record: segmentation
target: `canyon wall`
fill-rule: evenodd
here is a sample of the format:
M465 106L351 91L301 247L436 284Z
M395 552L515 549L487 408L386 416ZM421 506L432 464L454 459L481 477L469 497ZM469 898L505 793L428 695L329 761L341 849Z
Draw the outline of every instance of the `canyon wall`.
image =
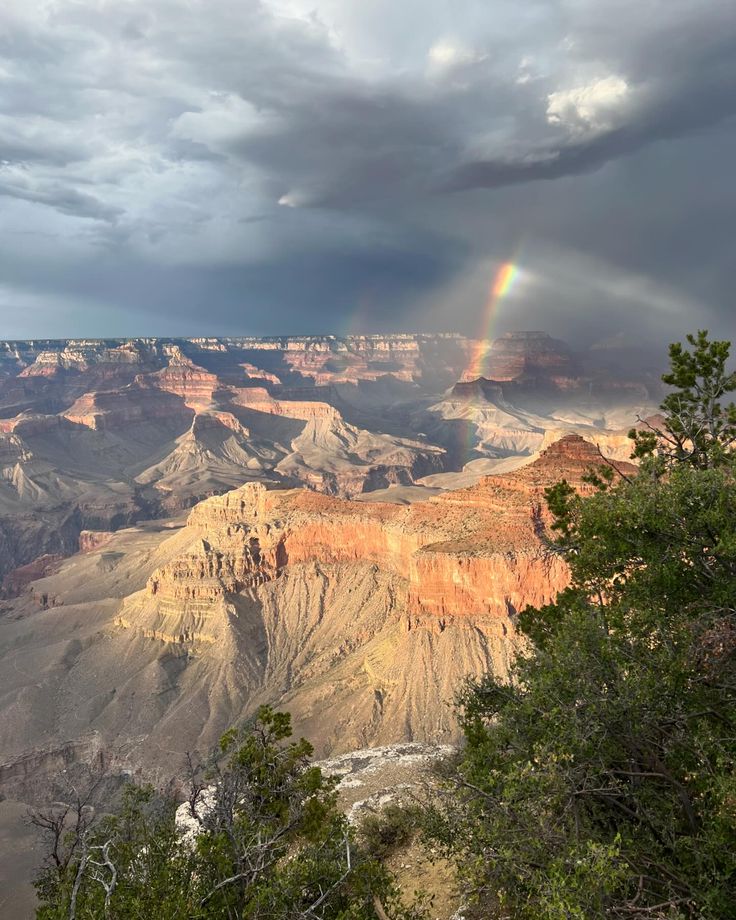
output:
M250 483L234 491L202 501L190 512L186 529L192 539L189 549L150 575L144 600L137 600L139 608L147 603L159 615L191 616L196 628L181 627L178 634L214 640L201 623L225 617L228 603L236 595L278 578L287 568L315 562L321 565L372 565L395 576L406 587L405 614L407 624L420 623L441 630L449 620L495 618L509 625L524 606L549 603L568 581L566 564L541 537L546 514L543 508L543 489L562 475L583 489L582 473L601 462L596 448L574 435L558 441L529 466L506 476L488 476L475 486L406 506L377 502L352 502L302 490L267 489L262 483Z
M448 489L477 480L489 467L471 467L474 461L530 456L570 429L593 438L618 457L626 456L625 430L645 410L646 388L640 381L610 378L545 333L509 333L489 344L485 372L499 379L458 382L482 344L454 335L322 336L107 340L0 342L0 576L43 555L75 551L81 529L110 529L137 520L171 514L245 482L260 481L288 487L300 486L346 499L391 487L399 501L404 486L418 495L425 486ZM433 568L447 564L436 550ZM592 397L597 391L606 395L601 405ZM478 607L494 605L479 598Z
M4 599L0 623L0 746L13 758L40 747L51 749L95 730L105 745L129 744L132 760L150 775L160 775L188 751L208 751L227 727L248 717L264 702L292 712L296 732L310 738L320 754L404 740L457 740L459 729L452 702L467 675L507 674L519 646L516 621L527 604L545 604L568 582L566 565L545 540L544 488L562 476L581 488L583 472L601 462L596 447L573 435L551 445L537 460L509 474L483 477L473 485L407 504L347 500L302 489L269 487L257 481L197 503L185 521L147 522L112 533L84 534L82 552L68 559L41 561L30 584L14 581L19 597Z

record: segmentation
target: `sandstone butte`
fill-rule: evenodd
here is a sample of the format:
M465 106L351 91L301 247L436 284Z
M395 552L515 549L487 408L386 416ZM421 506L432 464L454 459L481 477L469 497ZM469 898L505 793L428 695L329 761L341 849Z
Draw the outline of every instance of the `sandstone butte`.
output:
M564 477L583 490L582 474L603 462L597 448L577 435L568 435L550 446L531 464L511 474L485 477L476 485L408 505L348 501L305 490L270 490L260 483L249 483L238 489L200 502L188 516L186 550L152 573L136 608L147 613L145 624L123 612L118 625L141 628L148 635L180 642L218 642L227 618L229 599L276 579L289 567L313 561L324 565L370 563L406 583L405 626L442 630L465 619L492 621L504 631L513 630L514 616L526 606L548 603L569 581L566 564L543 537L548 518L543 496L543 488ZM631 464L616 462L620 472L635 470Z

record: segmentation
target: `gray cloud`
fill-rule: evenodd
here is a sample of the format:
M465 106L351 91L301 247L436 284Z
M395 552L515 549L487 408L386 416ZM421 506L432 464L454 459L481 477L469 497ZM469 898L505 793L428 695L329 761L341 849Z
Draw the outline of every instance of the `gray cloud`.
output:
M728 332L734 231L732 160L736 135L736 20L729 0L634 2L630 0L543 0L530 4L473 0L452 8L439 0L355 4L329 0L134 0L120 2L6 0L0 13L0 261L5 267L2 305L23 301L26 335L42 335L70 323L69 334L253 331L396 327L478 328L488 282L500 260L519 258L526 278L498 321L557 327L554 331L590 339L630 326L652 335L696 326L702 317Z
M58 181L35 181L22 174L0 176L0 196L6 196L50 207L70 216L113 222L124 212L122 208L105 204L93 195L78 190Z

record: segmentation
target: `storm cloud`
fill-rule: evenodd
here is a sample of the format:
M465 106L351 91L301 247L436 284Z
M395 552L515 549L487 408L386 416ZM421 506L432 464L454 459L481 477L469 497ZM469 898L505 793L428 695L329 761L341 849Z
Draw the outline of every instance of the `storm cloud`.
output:
M536 327L588 342L622 332L657 339L702 326L733 335L733 267L736 262L736 18L731 0L535 0L523 4L501 0L402 0L145 0L5 0L0 13L0 337L373 331L403 329L478 331L490 281L500 262L515 259L520 280L498 314L497 329Z

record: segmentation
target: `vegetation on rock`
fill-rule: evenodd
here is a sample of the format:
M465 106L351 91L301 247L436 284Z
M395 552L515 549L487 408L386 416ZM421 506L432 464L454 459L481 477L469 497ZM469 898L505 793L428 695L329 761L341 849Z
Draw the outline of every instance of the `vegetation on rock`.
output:
M367 852L376 858L382 860L409 845L415 835L418 824L418 816L416 808L395 801L391 801L376 811L366 813L359 825L359 833L360 839Z
M695 918L721 920L732 917L736 900L736 470L734 451L736 409L720 405L723 394L736 389L736 375L724 373L729 347L702 334L689 339L693 351L671 346L672 372L663 379L675 389L663 403L664 427L634 434L635 451L642 461L638 475L617 479L607 468L590 475L598 490L583 498L564 481L546 492L557 530L556 546L571 566L572 584L549 606L524 611L518 623L530 646L515 664L511 685L489 677L469 683L461 699L466 746L455 762L447 767L444 798L426 815L425 833L456 860L468 899L468 916L540 920L608 918Z
M384 915L407 920L420 917L420 910L403 908L387 870L357 849L346 820L336 807L335 780L323 776L319 768L310 764L312 749L307 741L290 742L290 716L262 707L251 730L226 732L221 744L223 758L213 766L206 783L193 780L188 805L195 831L185 834L176 821L176 804L157 796L152 789L128 786L120 813L97 818L84 803L62 815L36 816L52 836L52 853L38 882L38 920L105 920L220 918L331 920L360 920Z

